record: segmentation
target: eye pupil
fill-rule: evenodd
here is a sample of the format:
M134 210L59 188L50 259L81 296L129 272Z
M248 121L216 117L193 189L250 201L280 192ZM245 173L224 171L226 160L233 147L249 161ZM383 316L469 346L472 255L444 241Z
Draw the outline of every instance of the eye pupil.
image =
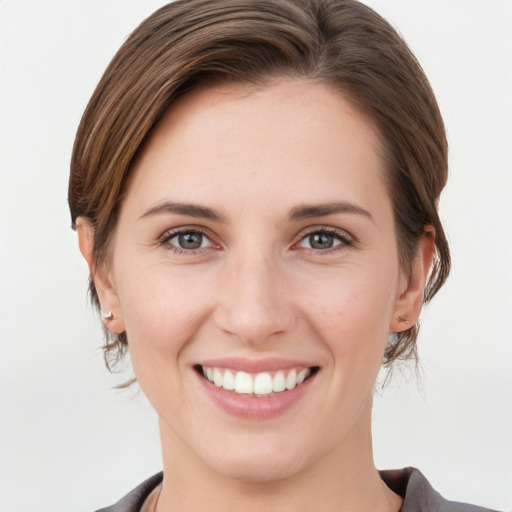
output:
M309 239L310 246L315 249L328 249L332 247L334 242L333 236L326 234L321 233L317 233L310 236Z
M186 249L196 249L201 247L203 239L203 235L200 233L196 233L190 232L188 233L183 233L179 234L178 238L178 242L180 247Z

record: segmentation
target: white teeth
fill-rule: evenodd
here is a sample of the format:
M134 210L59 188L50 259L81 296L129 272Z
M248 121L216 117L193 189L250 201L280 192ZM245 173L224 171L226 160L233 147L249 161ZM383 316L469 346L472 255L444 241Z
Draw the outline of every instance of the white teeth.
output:
M302 384L303 381L309 376L311 372L309 368L302 370L297 376L296 383L297 381L297 385Z
M296 369L294 369L289 372L285 382L286 389L290 390L295 388L297 383Z
M285 382L286 382L284 374L282 371L278 371L274 377L273 382L273 386L272 388L273 392L281 392L285 390L286 388Z
M205 378L217 386L229 391L233 391L238 394L252 394L260 396L268 396L272 394L294 389L298 385L302 384L307 377L311 374L310 368L305 368L297 372L297 368L289 370L286 376L286 370L280 370L276 372L273 378L269 372L262 372L253 376L245 372L234 372L218 368L208 367L202 367L202 372Z
M253 378L248 373L242 372L237 372L235 379L235 392L239 394L253 394Z
M228 370L226 370L224 374L224 378L223 382L222 387L227 390L234 390L235 388L235 378L232 372Z
M213 381L216 387L221 387L223 386L223 376L219 369L218 368L214 368L213 371Z
M269 373L258 373L254 379L254 394L262 395L271 393L273 389L273 382L272 378Z

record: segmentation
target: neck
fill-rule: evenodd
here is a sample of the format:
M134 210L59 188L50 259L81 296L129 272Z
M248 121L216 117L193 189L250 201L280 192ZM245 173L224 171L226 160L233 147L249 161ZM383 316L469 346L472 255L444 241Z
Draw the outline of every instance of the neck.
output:
M164 462L164 479L157 512L182 512L193 510L197 512L223 512L233 507L242 512L282 512L295 511L306 512L319 510L323 512L364 511L371 510L375 512L398 512L402 500L388 488L380 478L373 461L370 425L370 417L364 417L354 427L346 438L331 451L304 469L285 478L267 482L244 481L221 474L208 466L179 441L166 425L160 424ZM371 405L362 415L371 416Z

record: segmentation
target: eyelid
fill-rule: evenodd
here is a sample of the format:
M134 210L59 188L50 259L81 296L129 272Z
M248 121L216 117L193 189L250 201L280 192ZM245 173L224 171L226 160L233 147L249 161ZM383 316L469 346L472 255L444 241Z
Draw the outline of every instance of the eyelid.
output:
M194 254L200 252L213 248L220 248L220 244L215 241L215 237L207 228L191 225L177 227L168 229L158 237L157 241L158 245L164 246L168 249L178 253ZM201 235L207 239L210 243L210 246L194 249L184 249L169 243L170 240L184 233L196 233Z
M164 246L167 245L169 250L179 253L193 254L213 248L218 249L223 246L216 240L216 236L208 229L202 226L189 225L167 229L157 240L158 245ZM319 225L309 227L297 236L298 240L292 244L292 249L297 248L316 253L330 253L353 245L358 240L347 231L343 229L330 226ZM175 237L184 233L197 233L202 235L210 242L210 246L194 249L186 249L170 244L169 241ZM313 234L324 234L336 238L340 243L328 249L318 249L303 247L299 247L299 244Z
M330 248L324 250L304 247L300 249L317 253L323 253L323 254L339 250L353 245L356 241L355 237L345 230L343 229L327 226L320 225L310 227L299 235L299 240L293 244L293 247L297 247L309 237L315 234L324 234L336 238L340 243Z

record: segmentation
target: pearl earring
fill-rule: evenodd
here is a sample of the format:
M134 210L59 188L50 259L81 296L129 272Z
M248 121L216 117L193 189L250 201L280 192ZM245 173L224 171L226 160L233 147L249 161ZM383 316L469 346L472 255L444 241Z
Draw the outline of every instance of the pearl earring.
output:
M110 320L114 319L114 315L113 315L112 311L105 312L107 313L102 312L102 316L104 320Z

